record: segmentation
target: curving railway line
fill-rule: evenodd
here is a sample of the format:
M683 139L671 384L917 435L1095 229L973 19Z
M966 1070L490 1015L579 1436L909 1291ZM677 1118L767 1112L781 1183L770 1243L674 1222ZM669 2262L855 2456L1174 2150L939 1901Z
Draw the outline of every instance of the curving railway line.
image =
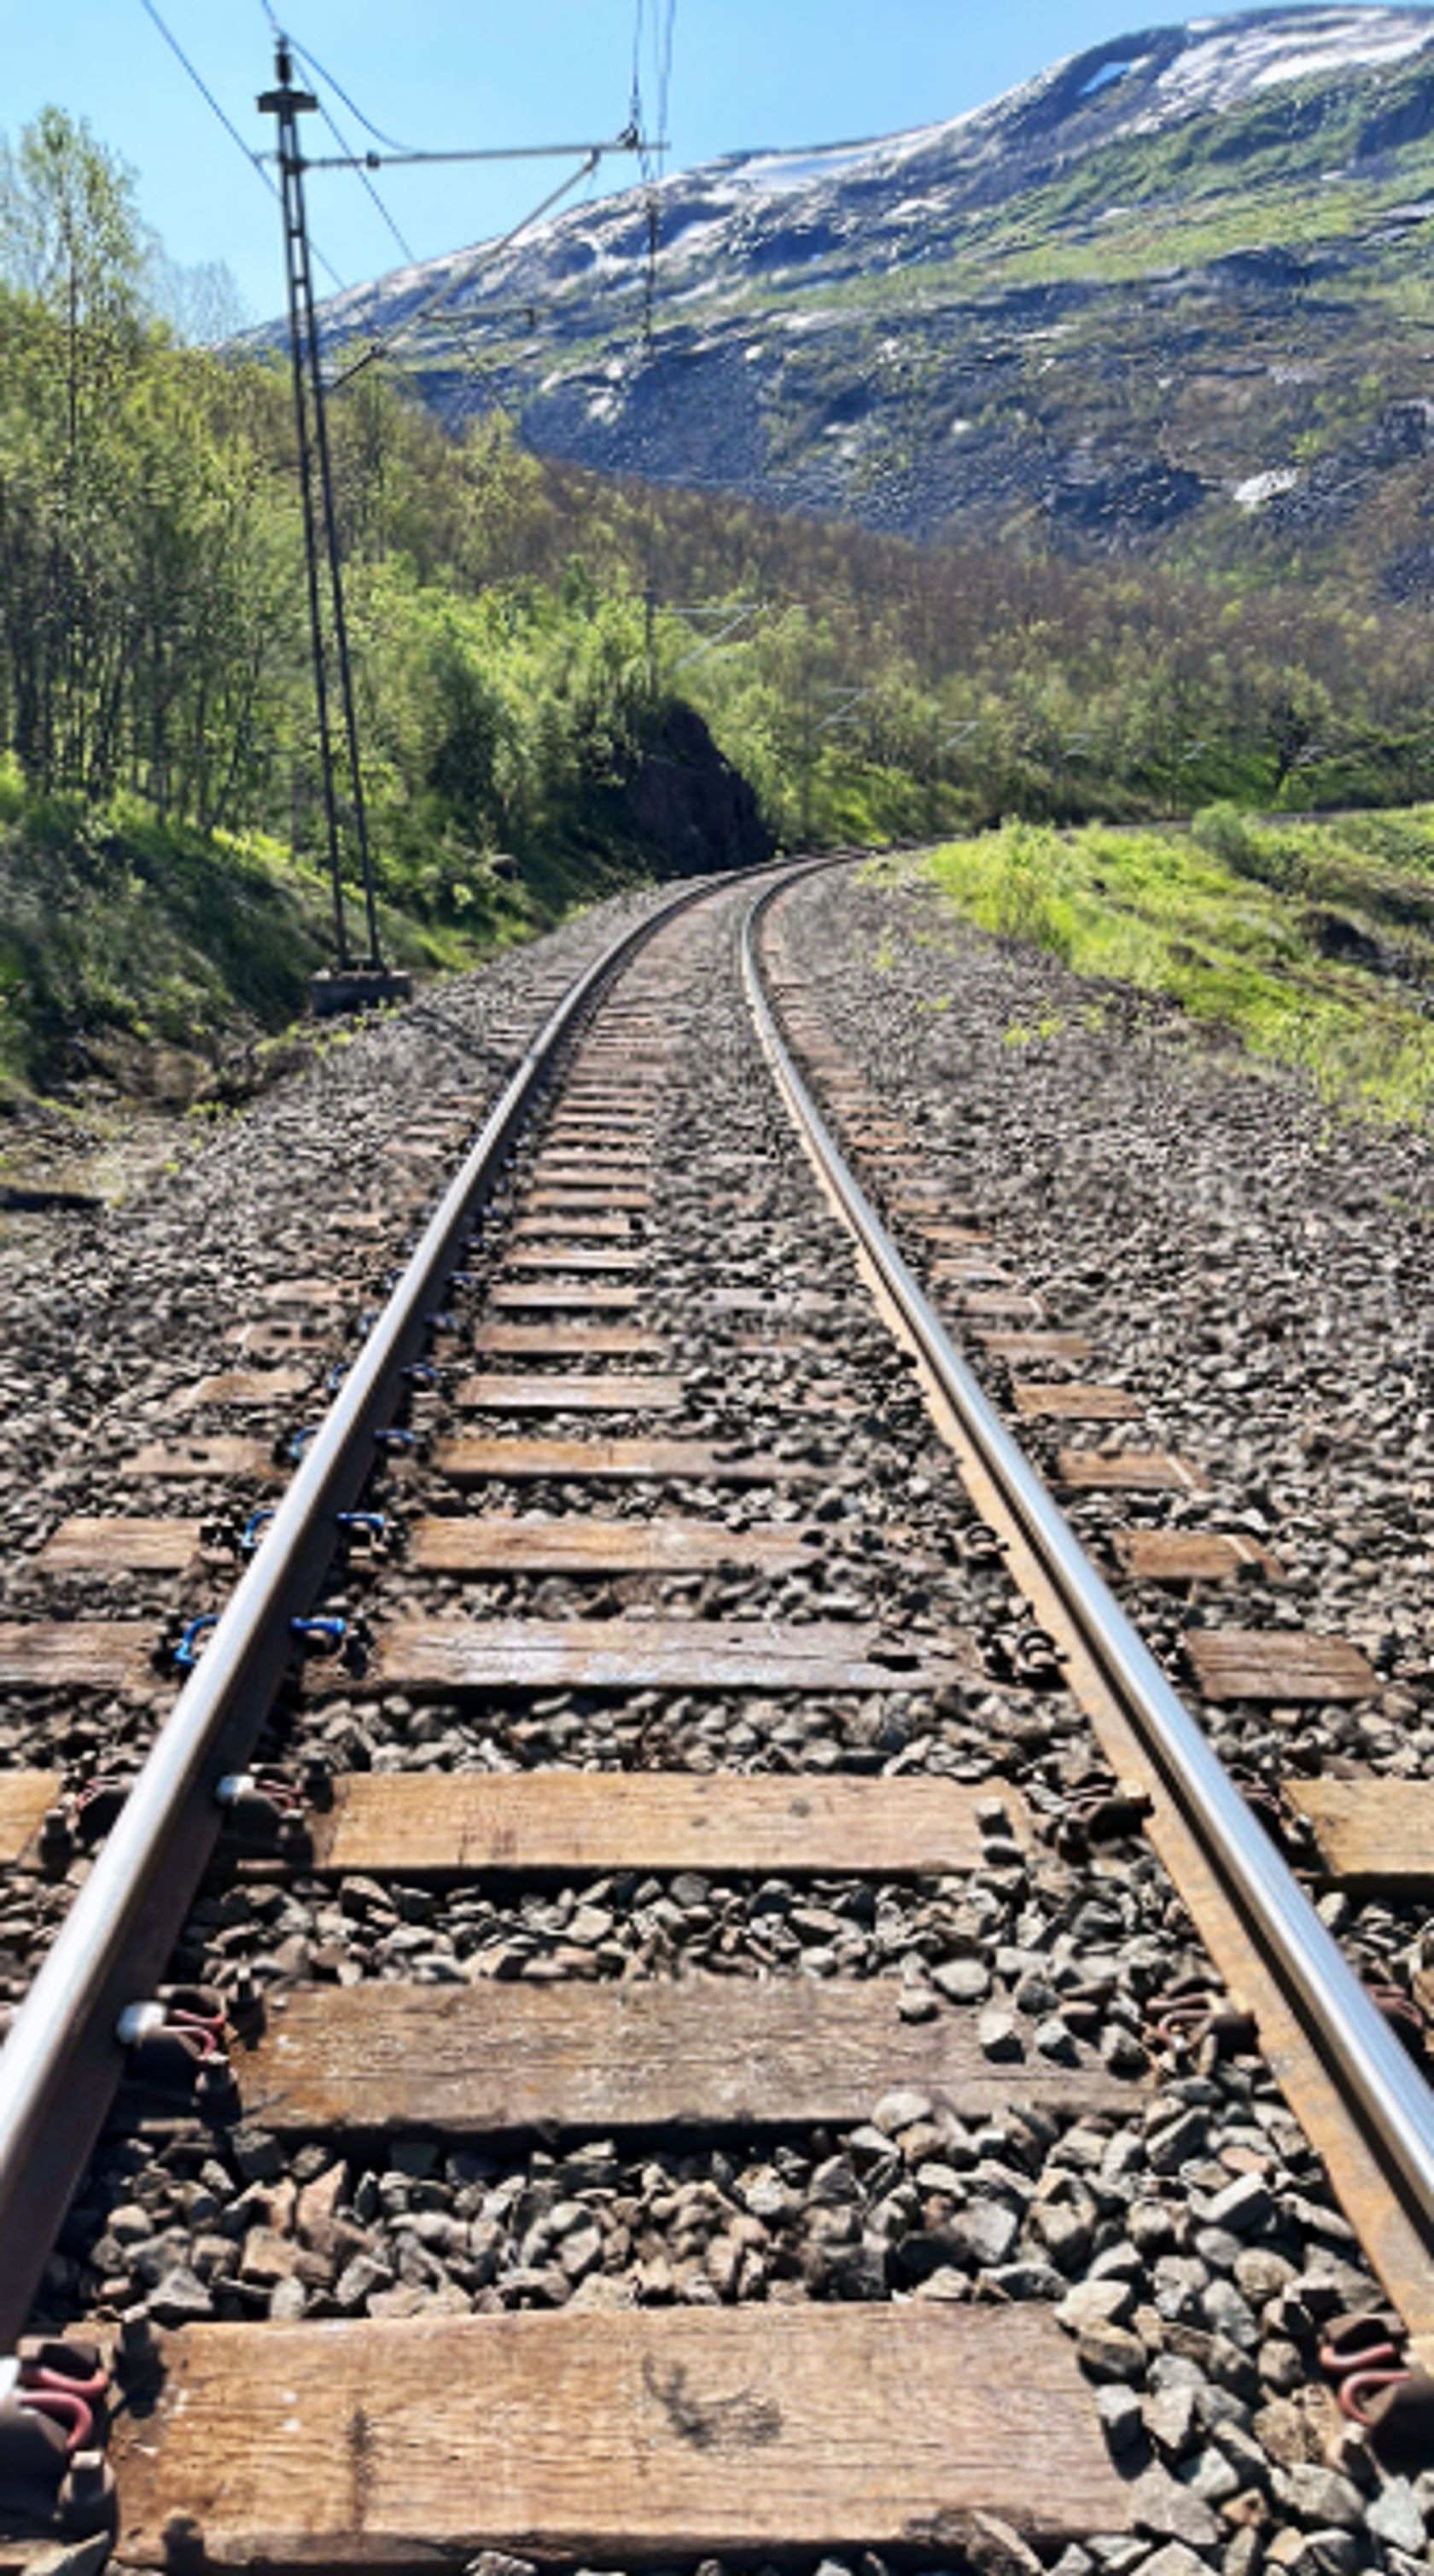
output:
M1007 1264L952 1155L936 1157L854 1070L807 988L786 933L797 869L688 893L624 934L566 988L495 1099L443 1090L394 1137L386 1184L285 1212L297 1268L231 1321L232 1363L186 1386L98 1508L46 1528L0 1642L5 1699L75 1755L0 1773L0 1861L46 1898L55 1926L0 2053L0 2301L12 2360L0 2413L0 2500L21 2541L98 2535L127 2567L336 2567L828 2563L1183 2576L1421 2566L1434 2490L1434 2120L1417 1995L1369 1992L1329 1929L1331 1890L1418 1883L1383 1784L1235 1782L1118 1598L1201 1588L1198 1677L1209 1707L1357 1700L1369 1671L1343 1638L1241 1624L1239 1579L1253 1552L1183 1460L1150 1446L1134 1404ZM1090 1555L1060 1503L1093 1493L1131 1504ZM1029 1451L1057 1431L1055 1492Z

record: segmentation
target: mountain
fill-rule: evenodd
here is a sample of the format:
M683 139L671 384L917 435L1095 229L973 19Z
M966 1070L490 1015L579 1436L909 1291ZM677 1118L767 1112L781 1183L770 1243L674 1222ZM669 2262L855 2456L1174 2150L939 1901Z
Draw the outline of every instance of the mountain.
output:
M553 220L493 260L404 346L407 368L448 423L501 406L534 449L598 468L739 492L773 506L839 514L916 537L1002 537L1079 553L1132 550L1180 561L1342 563L1394 598L1434 597L1433 390L1434 8L1320 7L1257 11L1132 34L1068 59L978 112L876 142L731 155L663 182L650 335L648 197L636 187ZM399 272L323 306L331 347L385 335L472 263L467 253Z

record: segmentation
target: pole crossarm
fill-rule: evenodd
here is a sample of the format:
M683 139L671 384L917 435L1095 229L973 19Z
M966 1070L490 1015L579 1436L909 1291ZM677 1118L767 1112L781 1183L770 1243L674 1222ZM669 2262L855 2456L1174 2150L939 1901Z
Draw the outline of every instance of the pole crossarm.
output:
M725 617L726 622L720 626L717 632L684 654L669 668L667 676L670 681L679 672L725 648L728 642L760 612L765 604L758 602L742 605L730 612L723 610L689 610L674 612L689 617L708 615Z
M593 156L599 160L613 153L646 154L667 149L667 143L640 136L630 130L619 136L600 140L523 146L434 151L381 152L370 149L358 154L319 156L306 161L305 167L315 170L365 169L371 171L397 167L518 162L548 158L563 159Z
M823 731L842 725L858 706L866 702L879 693L875 687L867 686L840 690L840 684L828 684L831 690L841 694L841 703L821 720L817 730Z

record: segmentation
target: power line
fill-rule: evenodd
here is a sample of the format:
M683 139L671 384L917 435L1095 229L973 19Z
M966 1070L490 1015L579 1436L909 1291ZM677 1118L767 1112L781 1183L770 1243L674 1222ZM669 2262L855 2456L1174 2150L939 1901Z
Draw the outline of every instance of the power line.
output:
M314 54L295 39L290 38L294 53L322 80L333 90L367 133L389 150L398 153L408 153L414 148L398 142L372 123L333 74L327 70ZM272 27L278 32L278 22L268 0L263 1Z
M294 39L286 36L270 0L260 0L275 38L289 43L292 53L308 70L311 76L317 75L337 94L364 128L381 141L388 141L369 122L351 99L341 83ZM348 139L341 131L329 110L319 101L319 112L342 153L351 160L371 201L409 264L415 264L415 255L364 169L360 157L351 154Z
M417 256L365 170L359 169L356 174L374 206L409 266L417 265ZM320 110L342 147L346 139L341 135L326 111Z
M141 0L141 4L203 98L225 130L252 166L270 194L277 200L279 193L262 164L261 157L247 145L160 14L153 0Z
M321 100L319 110L325 124L344 154L354 160L355 174L408 264L416 265L416 255L380 195L367 170L360 161L349 154L348 139ZM292 48L296 56L312 72L318 72L320 67L296 45ZM324 79L331 79L328 74L320 74Z
M659 141L657 146L659 178L662 176L662 166L667 146L669 96L675 38L675 21L677 0L667 0L658 66L657 122Z
M276 202L280 201L280 194L263 165L261 157L251 149L228 116L163 18L153 0L141 0L141 5L215 116ZM314 255L338 289L343 290L343 281L323 253L314 244Z
M674 607L670 613L692 621L708 617L724 620L716 634L706 639L680 657L666 672L669 681L680 671L719 652L733 649L729 640L765 610L767 603L759 600L708 606Z
M330 390L336 393L377 360L389 353L396 343L430 319L443 305L504 253L528 229L543 218L569 192L596 167L602 152L594 147L578 170L569 174L551 193L496 243L482 245L471 261L412 313L373 343L335 379Z

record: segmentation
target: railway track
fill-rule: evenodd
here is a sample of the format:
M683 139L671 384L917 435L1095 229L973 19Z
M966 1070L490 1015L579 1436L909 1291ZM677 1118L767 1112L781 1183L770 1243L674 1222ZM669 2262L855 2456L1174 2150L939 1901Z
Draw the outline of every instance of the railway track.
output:
M0 1632L5 1689L76 1710L76 1768L0 1775L0 1852L65 1915L0 2057L0 2245L20 2385L0 2414L0 2475L37 2522L48 2500L135 2566L416 2566L492 2553L610 2565L861 2552L986 2569L1340 2569L1422 2563L1434 2353L1430 2099L1421 2075L984 1399L952 1336L996 1350L1022 1423L1059 1426L1063 1486L1137 1495L1113 1562L1144 1585L1233 1581L1244 1541L1158 1519L1192 1473L1162 1452L1079 1447L1130 1409L1006 1268L958 1183L851 1072L791 965L781 883L689 900L570 991L494 1106L438 1098L390 1158L420 1231L386 1304L343 1330L386 1206L296 1226L300 1268L237 1324L235 1354L125 1467L124 1510L67 1518L35 1555L25 1616ZM1201 1632L1207 1697L1324 1699L1367 1686L1352 1648L1229 1622ZM1345 1791L1305 1800L1304 1876L1391 1877L1393 1829ZM162 1635L193 1665L137 1779L92 1713L153 1705ZM253 1558L226 1604L228 1554L245 1524Z

